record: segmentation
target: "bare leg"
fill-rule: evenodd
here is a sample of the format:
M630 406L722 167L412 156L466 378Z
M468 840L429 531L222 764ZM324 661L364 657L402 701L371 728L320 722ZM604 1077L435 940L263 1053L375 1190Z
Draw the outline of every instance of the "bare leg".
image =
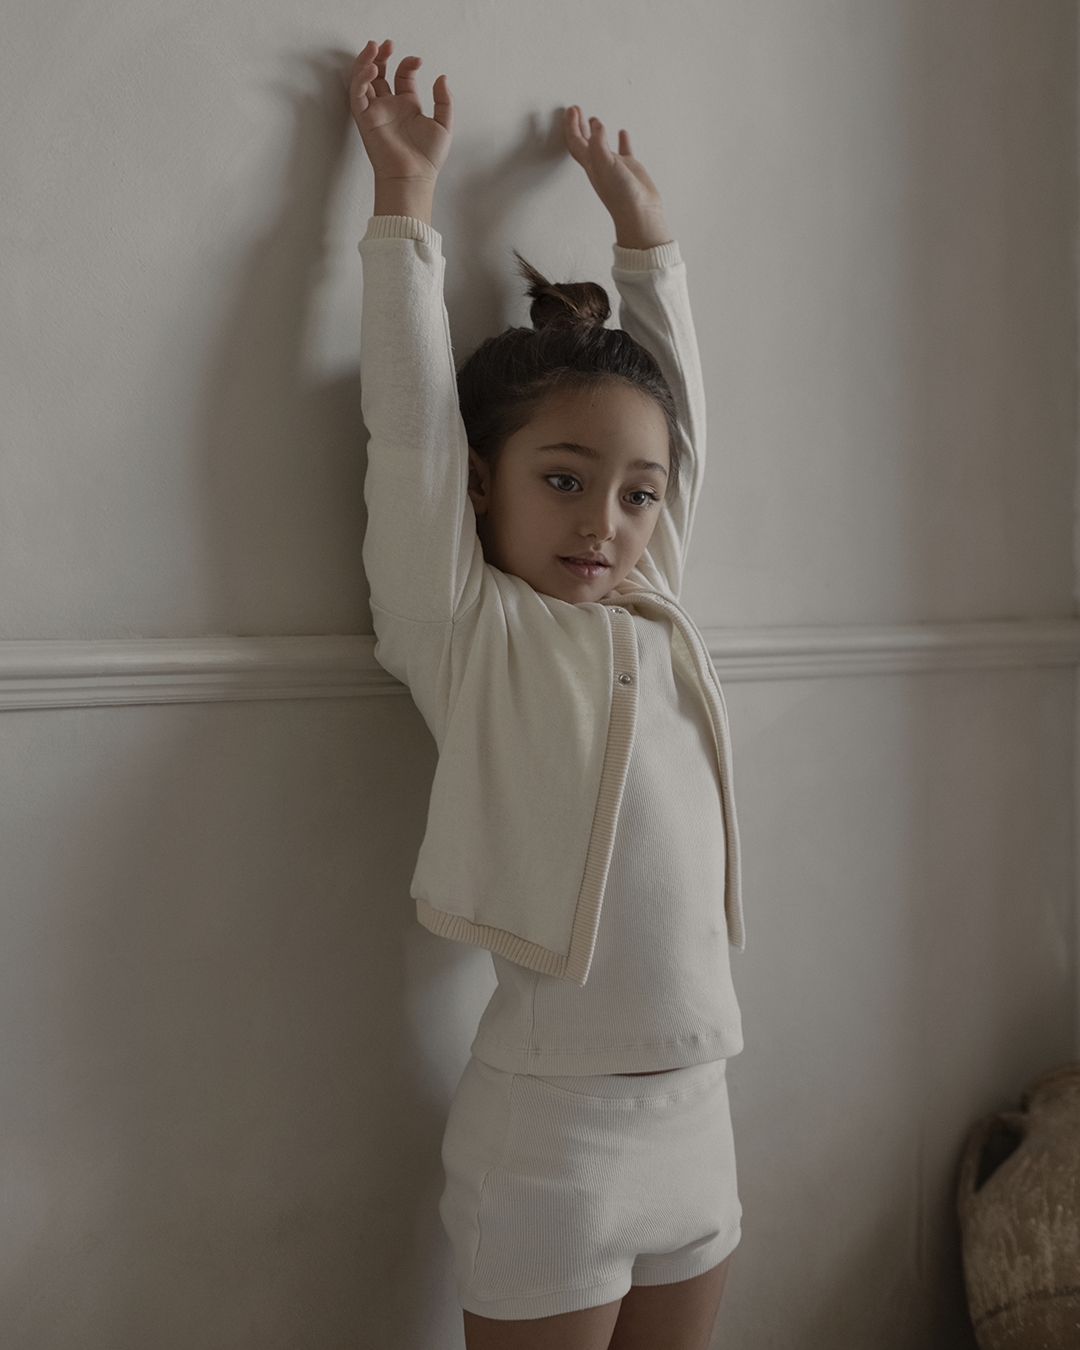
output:
M610 1350L701 1350L708 1349L726 1278L730 1256L716 1267L695 1278L671 1284L655 1286L634 1286L623 1299L610 1343Z
M729 1259L694 1279L661 1286L634 1286L621 1301L581 1311L535 1319L503 1321L464 1312L466 1350L661 1350L707 1350L725 1285Z
M602 1306L530 1320L495 1320L464 1311L466 1350L608 1350L621 1303L617 1301Z

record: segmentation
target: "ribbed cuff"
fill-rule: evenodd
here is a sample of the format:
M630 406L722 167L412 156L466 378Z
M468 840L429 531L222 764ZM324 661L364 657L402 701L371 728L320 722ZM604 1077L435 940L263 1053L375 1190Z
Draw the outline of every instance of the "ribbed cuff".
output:
M380 215L371 217L363 240L394 238L415 240L424 243L437 252L441 252L441 235L430 226L420 220L405 216Z
M614 269L624 271L651 271L676 265L682 262L680 251L677 242L673 241L647 249L628 249L617 244L613 246L614 256Z

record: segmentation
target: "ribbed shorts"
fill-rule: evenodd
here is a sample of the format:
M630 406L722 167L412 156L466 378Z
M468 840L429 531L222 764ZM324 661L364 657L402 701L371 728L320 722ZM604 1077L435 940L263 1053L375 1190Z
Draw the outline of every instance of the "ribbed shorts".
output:
M660 1285L690 1279L718 1265L740 1241L740 1214L724 1060L650 1076L541 1077L503 1072L473 1058L467 1065L452 1105L443 1144L446 1186L439 1209L452 1245L461 1304L469 1312L496 1319L531 1319L597 1306L622 1298L632 1285Z

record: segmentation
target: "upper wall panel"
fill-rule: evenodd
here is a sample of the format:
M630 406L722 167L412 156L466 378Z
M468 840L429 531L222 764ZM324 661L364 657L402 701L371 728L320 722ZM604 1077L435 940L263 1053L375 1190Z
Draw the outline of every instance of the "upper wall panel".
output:
M552 133L554 110L572 100L633 133L635 149L659 181L690 266L710 399L711 468L688 585L691 607L704 624L855 623L1061 614L1070 610L1074 394L1075 6L1062 0L1021 7L1003 0L672 0L657 17L645 0L534 4L516 0L381 0L361 13L337 0L201 0L163 8L126 0L45 0L15 9L0 56L2 119L0 444L4 490L0 502L0 636L28 638L365 631L369 623L361 565L363 440L356 355L362 278L355 246L370 207L370 181L343 103L342 53L387 32L449 75L459 104L456 142L436 207L448 254L448 298L459 350L522 314L511 277L512 246L554 273L603 276L610 258L606 219Z

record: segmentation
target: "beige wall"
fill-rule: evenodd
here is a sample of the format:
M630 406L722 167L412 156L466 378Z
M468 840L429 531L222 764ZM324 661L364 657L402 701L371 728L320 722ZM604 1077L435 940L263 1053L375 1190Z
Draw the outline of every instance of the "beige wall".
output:
M1058 618L1073 614L1075 13L1065 0L672 0L671 4L382 0L361 13L337 0L191 3L44 0L7 18L2 77L0 336L0 676L16 641L349 633L369 631L359 549L363 526L356 344L369 182L342 106L339 51L388 32L450 75L460 117L435 223L446 233L450 309L460 348L521 312L510 293L510 247L557 273L603 274L610 246L603 216L551 138L551 110L570 100L632 129L693 268L714 457L687 589L703 626L867 625ZM486 958L428 937L411 919L407 888L433 757L428 734L405 696L6 711L0 717L0 1185L0 1327L18 1350L297 1350L301 1346L457 1350L461 1335L436 1216L440 1124L490 980ZM950 1202L957 1151L970 1120L1013 1099L1030 1074L1074 1053L1073 670L1062 667L737 682L729 690L746 849L750 948L735 964L748 1041L731 1074L746 1220L716 1346L923 1350L966 1345Z

